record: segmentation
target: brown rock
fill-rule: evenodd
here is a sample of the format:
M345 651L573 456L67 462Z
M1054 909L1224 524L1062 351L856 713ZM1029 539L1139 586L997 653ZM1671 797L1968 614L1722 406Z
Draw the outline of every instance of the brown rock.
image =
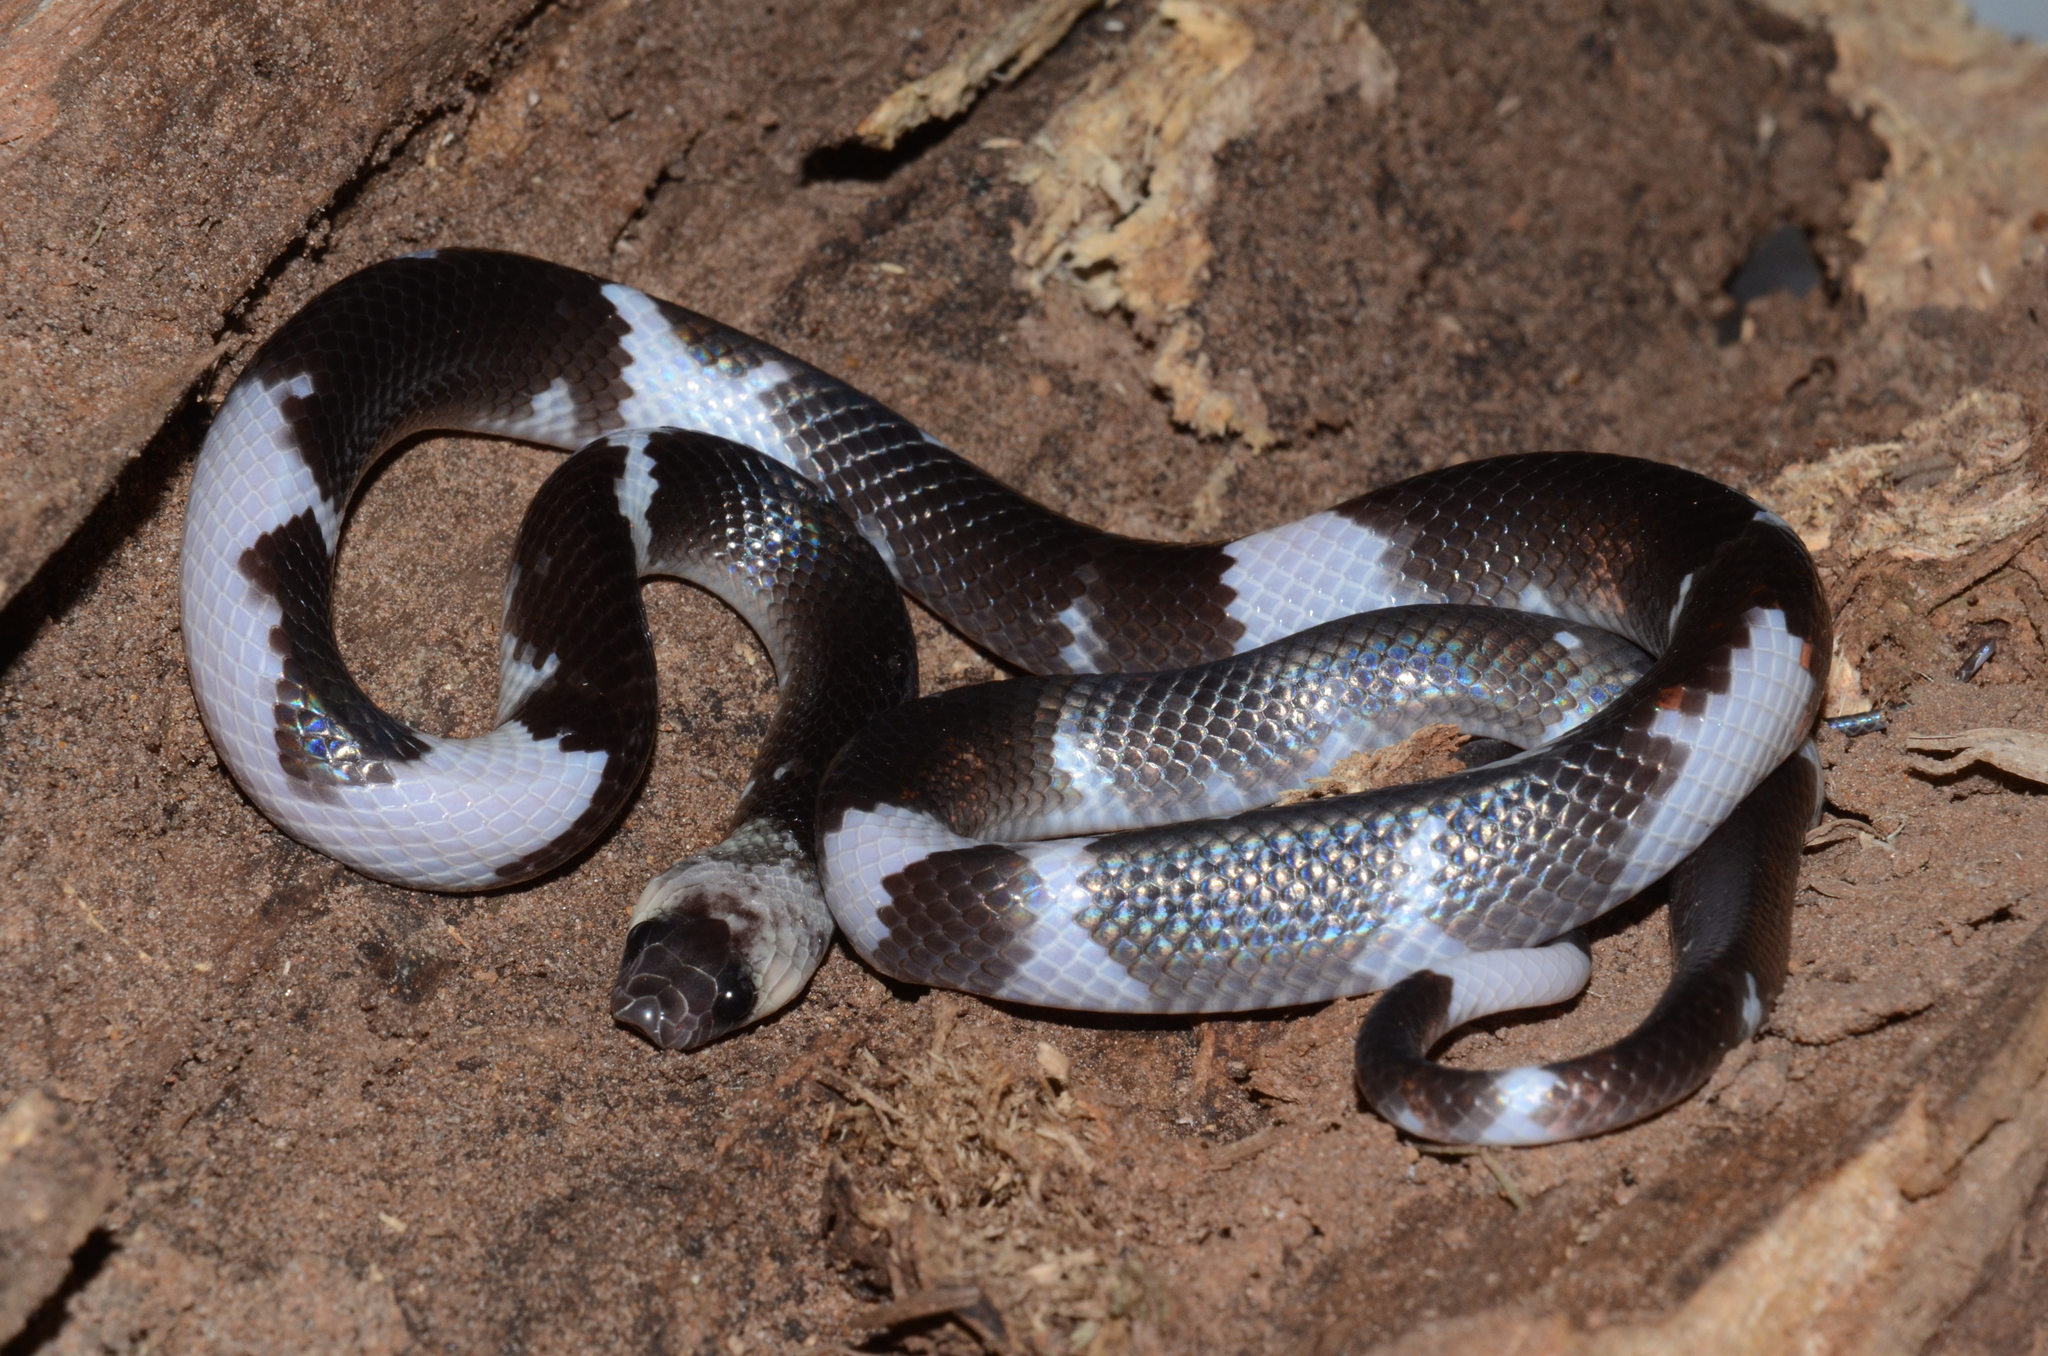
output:
M75 1252L123 1189L107 1146L93 1130L79 1123L67 1107L33 1088L16 1099L0 1119L0 1343L18 1334L36 1308L62 1284Z
M191 4L43 4L15 25L12 4L0 12L0 293L0 605L5 603L69 534L215 362L242 303L293 243L326 232L322 217L346 182L381 160L427 115L460 100L463 77L477 73L526 7L504 0L473 4L442 0L407 6L267 6L213 0Z

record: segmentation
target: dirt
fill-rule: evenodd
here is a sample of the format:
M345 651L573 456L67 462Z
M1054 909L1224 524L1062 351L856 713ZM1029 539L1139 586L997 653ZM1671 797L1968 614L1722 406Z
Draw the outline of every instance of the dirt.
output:
M1208 501L1223 535L1281 522L1398 475L1493 452L1572 446L1664 457L1762 492L1785 465L1892 438L1978 389L2014 396L2026 430L2048 409L2048 267L2021 271L1992 307L1869 315L1848 289L1847 203L1886 148L1827 88L1828 39L1740 2L1630 8L1569 0L1363 8L1399 79L1377 109L1347 88L1223 148L1206 231L1216 250L1191 318L1217 383L1258 397L1279 444L1262 452L1180 430L1153 382L1157 335L1056 281L1024 289L1010 251L1033 206L1010 172L1033 135L1142 29L1144 5L1094 11L1031 72L887 155L848 137L898 83L932 71L1009 12L995 2L705 8L652 0L540 10L501 76L412 135L333 207L330 230L277 265L220 380L173 418L82 529L0 618L0 1106L39 1088L111 1146L127 1190L7 1352L312 1351L1364 1351L1428 1322L1488 1310L1566 1315L1576 1332L1666 1313L1804 1185L1850 1157L1908 1096L1978 1059L2002 994L2048 935L2048 805L2030 782L1989 768L1917 773L1903 735L2042 723L2044 548L2035 542L1949 593L1954 563L1824 560L1891 730L1827 743L1832 823L1808 854L1787 991L1767 1033L1668 1115L1590 1143L1452 1156L1409 1142L1358 1105L1347 1068L1364 1000L1214 1021L1128 1021L1031 1011L885 984L838 949L794 1008L701 1053L662 1055L611 1024L604 1009L626 912L643 879L717 837L774 698L767 658L730 613L682 585L647 590L665 692L658 762L629 816L584 859L536 884L476 898L422 895L369 882L282 837L237 792L206 743L182 669L174 568L191 463L213 402L253 344L321 286L389 253L455 243L517 248L611 275L752 330L857 383L1026 492L1082 519L1146 536L1186 536ZM490 720L501 578L520 510L556 454L438 438L389 462L357 509L340 572L341 638L372 695L430 731L475 732ZM1590 991L1562 1008L1479 1023L1449 1047L1453 1062L1506 1066L1613 1040L1651 1006L1668 967L1661 914L1648 898L1602 922ZM2044 1338L2039 1204L1929 1350L2021 1351ZM1828 282L1736 311L1723 287L1758 240L1787 221L1809 230ZM926 687L996 677L997 666L920 614ZM1952 676L1985 637L2001 643L1969 682Z

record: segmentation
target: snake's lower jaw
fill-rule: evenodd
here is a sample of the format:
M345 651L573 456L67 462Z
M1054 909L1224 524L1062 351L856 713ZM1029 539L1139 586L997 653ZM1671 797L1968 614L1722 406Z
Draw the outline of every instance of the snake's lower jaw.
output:
M693 915L651 919L634 926L627 935L624 955L611 996L614 1019L641 1032L658 1048L686 1051L705 1044L750 1021L756 1009L756 988L744 965L729 926L721 919Z

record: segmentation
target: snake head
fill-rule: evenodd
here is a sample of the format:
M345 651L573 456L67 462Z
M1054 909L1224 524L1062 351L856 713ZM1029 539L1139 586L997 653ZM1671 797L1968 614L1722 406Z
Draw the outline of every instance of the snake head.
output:
M692 911L673 913L643 921L630 929L612 995L613 1018L638 1030L659 1048L686 1051L707 1043L750 1020L756 1008L756 988L743 959L741 943L726 919Z

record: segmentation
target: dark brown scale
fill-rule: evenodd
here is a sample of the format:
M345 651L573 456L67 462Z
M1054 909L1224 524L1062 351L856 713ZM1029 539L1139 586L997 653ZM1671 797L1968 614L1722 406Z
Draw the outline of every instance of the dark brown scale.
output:
M580 442L619 422L622 323L594 277L517 256L453 251L446 256L397 258L363 270L319 295L265 343L241 380L310 388L280 402L294 446L330 508L345 510L364 472L390 447L423 428L482 427L524 415L541 392L565 389L576 411L573 438ZM331 625L332 558L311 511L260 538L242 558L243 574L276 600L284 616L278 639L291 691L279 691L279 763L296 781L389 781L388 764L418 758L428 746L370 701L346 671ZM567 591L546 604L544 584L525 604L571 618L582 611L593 628L558 653L572 669L539 693L533 717L570 747L609 754L601 796L606 815L615 815L645 766L652 718L651 658L641 672L613 632L595 629L623 615L616 600L579 605ZM588 813L550 849L504 864L500 876L511 881L537 874L585 845L602 825ZM588 551L626 552L630 580L631 546L613 500L609 549L590 539ZM586 502L562 510L585 517L605 506ZM615 701L598 684L616 680L625 686ZM538 614L519 624L545 626Z
M1795 635L1825 634L1827 620L1802 551L1788 533L1759 530L1754 502L1691 472L1640 459L1579 454L1530 454L1462 464L1378 490L1339 505L1335 511L1407 549L1403 572L1433 600L1515 606L1531 585L1554 597L1571 596L1587 620L1661 653L1669 640L1670 610L1684 576L1694 575L1686 612L1704 626L1701 640L1737 621L1747 606L1782 609ZM1772 580L1797 583L1790 592L1772 587Z
M535 397L561 384L574 403L577 424L569 441L579 444L618 424L617 409L630 392L620 378L626 357L617 345L626 328L593 276L520 256L474 251L392 259L363 270L317 296L267 342L242 379L282 385L300 376L311 381L311 392L283 402L297 446L329 505L342 506L373 459L413 431L502 422L529 411Z
M883 803L920 806L961 836L1031 839L1046 835L1036 821L1078 808L1085 798L1053 764L1054 741L1063 731L1086 748L1095 777L1108 781L1133 822L1171 822L1176 799L1200 793L1218 777L1249 787L1277 777L1286 790L1288 760L1310 757L1336 722L1371 724L1388 744L1427 724L1442 722L1497 729L1537 743L1561 703L1620 690L1648 661L1633 645L1589 628L1576 654L1555 639L1555 622L1495 609L1434 605L1389 609L1328 623L1224 661L1143 675L1067 675L981 685L934 695L876 720L838 758L820 809L826 829L836 828L843 813Z
M1032 682L999 682L935 694L902 711L882 714L862 729L859 745L846 748L830 769L831 792L820 804L819 831L834 832L847 811L870 811L880 804L929 806L954 832L974 836L1015 801L1049 793L1051 772L1045 756L1050 736L1039 737L1048 723L1058 721L1061 693Z
M1806 825L1817 797L1817 767L1803 751L1787 760L1671 875L1669 917L1675 973L1658 1003L1635 1031L1612 1046L1543 1068L1559 1081L1554 1096L1537 1119L1559 1139L1619 1128L1671 1105L1698 1089L1726 1053L1751 1036L1783 987L1790 947L1792 909ZM1445 1142L1485 1141L1502 1112L1497 1079L1491 1072L1451 1068L1429 1061L1428 1050L1445 1035L1453 981L1426 969L1393 986L1374 1005L1357 1037L1355 1064L1360 1091L1369 1103Z
M523 724L535 740L559 739L565 751L601 750L608 754L597 791L581 815L543 851L501 865L499 877L512 882L545 872L587 846L617 817L639 783L652 756L659 703L653 647L642 608L635 548L617 497L626 457L622 450L599 442L564 461L536 494L522 523L512 559L518 582L507 598L503 625L533 665L551 659L559 666L506 716Z
M911 424L851 389L809 372L766 397L772 416L788 441L805 449L826 489L856 518L884 535L903 586L950 623L1009 661L1041 674L1067 671L1061 652L1074 638L1058 617L1082 598L1097 620L1091 630L1103 643L1100 671L1137 671L1185 665L1229 655L1244 628L1225 611L1235 593L1220 582L1231 561L1221 546L1148 542L1116 536L1055 514L933 443Z
M1649 674L1607 713L1511 772L1464 772L1425 791L1485 858L1445 930L1494 945L1530 945L1558 931L1557 901L1596 900L1620 872L1630 826L1680 775L1685 752L1648 732L1660 708L1695 712L1729 684L1748 608L1778 608L1805 644L1817 702L1829 654L1829 618L1809 562L1789 531L1756 522L1753 503L1679 469L1622 458L1537 455L1456 466L1349 501L1339 512L1393 542L1413 601L1519 606L1530 590L1571 602L1572 618L1628 636L1660 656ZM886 542L903 585L994 653L1040 672L1066 669L1079 639L1082 661L1103 669L1161 669L1229 655L1244 630L1229 614L1229 547L1140 542L1084 527L1017 495L861 394L791 361L795 378L763 399L789 446L863 530ZM264 346L247 379L307 385L283 404L292 437L329 506L341 510L374 457L410 433L429 427L512 427L544 392L565 393L573 414L561 436L576 441L616 427L625 398L623 324L595 278L519 256L452 251L374 266L321 295ZM341 671L328 619L329 555L310 513L259 540L242 562L245 576L280 600L286 683L278 691L280 758L305 777L331 712L346 712L344 755L322 766L366 779L421 747L366 700ZM590 608L515 600L514 637L564 664L520 709L568 745L607 753L605 797L623 798L640 775L652 713L639 711L639 660L616 627L571 669L572 623L613 620L609 601ZM1016 963L1012 912L1028 883L998 849L977 848L910 867L890 885L921 966L987 978ZM1338 805L1103 838L1096 884L1108 899L1179 852L1175 873L1207 851L1278 842L1276 870L1299 870L1305 842L1326 842L1354 810ZM1211 994L1228 992L1230 976L1162 942L1173 930L1106 910L1102 937L1141 970ZM706 369L736 377L782 355L734 331L668 307L668 320ZM956 782L1043 774L1018 744L970 748L964 739L945 754ZM784 761L810 776L834 716L823 698ZM574 471L590 478L562 511L600 521L607 466ZM598 826L589 814L563 840L507 869L527 873L572 853ZM748 810L800 820L803 799L758 786ZM885 776L858 787L852 802L894 800L904 790ZM1301 957L1306 968L1336 963L1319 942ZM1061 624L1063 613L1088 619L1083 637ZM938 949L957 940L964 957L948 961ZM1671 620L1688 579L1678 633ZM1226 744L1242 725L1211 733Z
M377 707L349 676L335 640L327 602L333 564L315 514L309 509L261 536L243 555L238 565L245 580L277 602L282 618L271 634L271 648L284 658L284 678L277 693L278 753L281 767L298 782L318 782L332 769L331 779L364 784L390 781L386 761L405 761L425 753L426 745L406 726ZM332 745L344 740L348 751L337 754Z
M657 488L648 509L651 569L659 571L698 561L687 574L724 595L747 594L764 639L775 654L780 685L779 703L755 757L752 788L735 808L734 825L767 818L811 852L817 785L833 753L874 717L916 695L916 645L895 582L874 551L857 534L837 507L797 474L722 440L670 430L649 442ZM725 449L715 456L686 454L701 443ZM723 586L705 579L712 572L730 581Z
M723 597L749 617L774 655L781 687L776 712L755 755L748 788L733 813L731 834L676 868L709 862L777 868L815 882L814 823L818 783L831 754L874 717L914 695L917 683L915 642L901 596L881 560L834 505L797 474L722 439L665 429L645 438L655 487L647 513L649 572L677 572ZM758 1016L750 966L762 924L756 901L707 886L688 893L630 929L612 993L613 1014L665 1048L692 1049ZM577 461L638 435L620 435L578 454Z
M875 959L882 972L920 982L980 992L1000 992L1005 982L1032 954L1023 937L1034 918L1026 902L1040 881L1028 862L1015 851L993 843L971 848L935 852L883 881L894 903L880 912L889 932Z
M634 925L626 935L623 959L612 995L614 1019L635 1027L661 1048L688 1049L708 1042L752 1019L757 996L748 969L748 952L754 942L743 922L749 902L730 897L705 897L692 902L700 907L690 912L663 916Z
M1183 795L1203 794L1221 777L1256 795L1268 779L1281 778L1265 795L1296 783L1284 779L1287 759L1324 742L1330 722L1353 710L1376 731L1375 740L1391 742L1421 725L1444 721L1495 728L1531 744L1559 714L1556 705L1568 690L1597 703L1596 693L1618 692L1648 661L1616 637L1590 629L1570 651L1556 639L1554 621L1493 609L1451 605L1394 608L1313 628L1299 635L1211 665L1147 675L1079 675L999 683L938 694L881 717L839 755L821 793L821 819L829 831L849 811L887 804L921 810L963 837L1039 838L1038 816L1098 814L1100 793L1072 782L1075 770L1051 758L1056 735L1085 750L1096 781L1112 783L1122 814L1163 823ZM1345 969L1371 919L1348 896L1357 871L1313 871L1298 956L1285 938L1258 942L1265 968L1255 980L1243 980L1234 958L1269 929L1265 905L1250 905L1225 936L1188 915L1214 916L1210 876L1228 873L1242 846L1265 852L1271 813L1108 835L1096 841L1102 873L1129 872L1120 898L1148 887L1161 902L1154 909L1105 911L1095 940L1142 980L1173 980L1187 989L1166 998L1172 1006L1193 1007L1204 995L1232 999L1237 1007L1302 1000L1288 988ZM888 915L899 932L922 910L954 917L976 908L978 880L957 871L934 877L910 870L887 884L896 901ZM872 959L893 974L920 982L952 982L930 967L933 942L908 952L887 946ZM1371 836L1341 816L1321 835L1333 849ZM1203 954L1180 954L1167 939L1200 936ZM1115 825L1099 820L1061 830L1098 833ZM1354 940L1334 947L1317 940L1334 932ZM1509 875L1526 874L1527 862L1503 868Z

